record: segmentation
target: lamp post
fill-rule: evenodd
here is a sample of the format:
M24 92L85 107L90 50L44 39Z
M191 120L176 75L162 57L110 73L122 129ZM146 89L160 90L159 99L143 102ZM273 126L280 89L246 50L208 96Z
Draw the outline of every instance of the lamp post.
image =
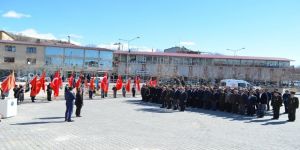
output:
M241 51L242 50L247 49L245 48L242 48L238 49L227 49L225 50L232 51L234 54L234 56L237 56L237 52Z
M234 57L237 56L237 52L244 50L246 48L242 48L238 49L227 49L225 50L232 51L234 53ZM236 78L236 74L235 63L233 63L234 75L235 79Z
M130 46L130 42L131 42L137 39L140 39L140 37L138 36L134 38L127 40L129 39L119 39L119 41L123 41L127 42L128 46L127 60L126 63L127 61L126 66L126 79L128 79L129 69L129 60Z

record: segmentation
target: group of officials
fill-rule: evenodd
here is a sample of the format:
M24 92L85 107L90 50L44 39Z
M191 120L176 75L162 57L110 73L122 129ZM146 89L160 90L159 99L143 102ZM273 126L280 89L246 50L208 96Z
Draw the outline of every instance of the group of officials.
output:
M185 86L187 87L179 86L175 87L171 86L158 86L154 87L143 85L141 91L142 101L156 103L161 104L161 108L164 108L177 110L184 111L186 107L199 108L207 109L216 111L217 110L235 114L245 115L252 116L256 115L259 119L265 116L266 111L270 111L272 105L273 115L273 119L279 119L280 113L280 107L284 106L285 110L285 113L288 113L288 121L295 121L296 117L296 110L299 106L299 101L297 97L295 97L295 91L286 91L283 95L276 89L271 92L266 89L255 89L257 90L249 89L236 89L217 87L211 87L201 86L197 87Z

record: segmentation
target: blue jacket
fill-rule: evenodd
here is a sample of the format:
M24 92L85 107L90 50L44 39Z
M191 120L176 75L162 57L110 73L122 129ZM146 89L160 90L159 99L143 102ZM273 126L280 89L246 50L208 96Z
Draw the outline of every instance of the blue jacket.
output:
M74 102L75 97L74 93L73 93L68 90L65 92L65 97L66 103L70 103L69 104Z

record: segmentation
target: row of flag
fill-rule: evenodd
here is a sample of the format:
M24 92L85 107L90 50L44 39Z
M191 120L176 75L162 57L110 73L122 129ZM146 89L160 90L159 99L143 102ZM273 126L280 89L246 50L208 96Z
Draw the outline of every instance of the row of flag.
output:
M34 77L30 82L31 86L31 91L30 96L34 96L38 95L41 89L45 92L45 82L46 74L44 70L42 74L39 78L36 74ZM56 71L53 79L51 83L50 82L50 87L52 88L54 93L54 97L60 96L59 95L59 90L61 86L62 88L62 79L60 75L60 71ZM8 93L10 89L14 88L15 86L15 79L14 72L12 72L1 84L2 91L5 93ZM81 76L78 78L76 82L73 74L73 72L69 78L68 77L68 82L69 86L75 87L77 88L81 86L82 80ZM109 83L107 74L105 73L100 85L104 92L108 92ZM92 77L89 84L88 84L86 79L84 82L85 86L91 88L91 90L94 90L95 86L95 78L93 77ZM117 90L121 90L123 86L123 81L121 75L119 75L116 84L116 88ZM134 79L134 83L137 88L138 91L140 91L140 78L141 77L137 76ZM131 86L130 88L131 82L131 78L129 78L125 84L125 88L127 92L130 92ZM147 83L150 86L154 87L157 85L157 81L152 79ZM96 78L96 86L98 86L99 81Z

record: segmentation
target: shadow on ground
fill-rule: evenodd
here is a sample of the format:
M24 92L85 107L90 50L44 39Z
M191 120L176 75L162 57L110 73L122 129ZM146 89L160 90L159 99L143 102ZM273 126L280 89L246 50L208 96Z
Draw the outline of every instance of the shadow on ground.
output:
M62 123L66 121L61 121L63 120L59 121L43 121L29 122L20 123L10 124L13 125L32 125L45 124L58 123Z
M190 107L186 108L187 113L188 112L199 113L199 114L213 117L217 117L227 119L230 121L242 121L245 123L259 123L262 125L279 125L287 123L287 121L276 121L271 119L272 117L272 112L268 111L265 115L265 118L260 118L256 118L256 116L250 116L235 114L230 113L226 112L209 110L200 108L191 108ZM127 100L123 102L125 103L132 104L141 106L145 106L147 108L145 108L136 109L136 111L143 111L153 113L163 113L161 114L168 113L176 113L180 111L176 110L168 109L164 108L160 108L161 105L159 104L148 102L144 102L140 100ZM269 118L266 119L266 116L267 117Z

